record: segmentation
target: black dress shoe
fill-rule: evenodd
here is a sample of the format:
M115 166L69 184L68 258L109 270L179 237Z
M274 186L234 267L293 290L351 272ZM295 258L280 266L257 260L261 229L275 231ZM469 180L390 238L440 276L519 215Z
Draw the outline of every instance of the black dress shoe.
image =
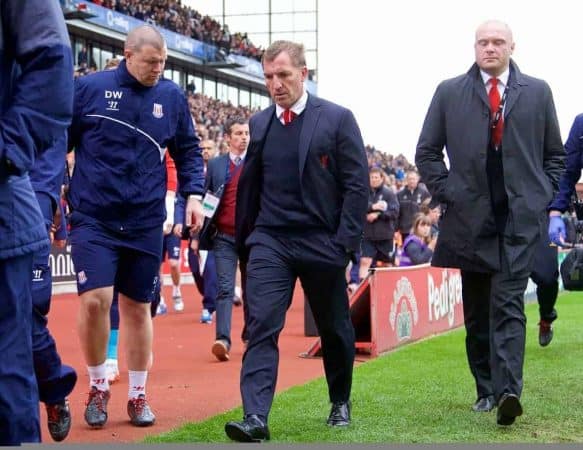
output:
M548 346L552 340L553 336L553 329L551 323L540 319L539 326L539 345L543 347Z
M498 425L508 426L513 424L518 416L522 415L523 411L519 399L517 395L508 393L504 393L501 398L498 405L497 417L497 421Z
M243 421L238 422L234 421L228 422L225 426L225 432L230 439L240 442L253 442L257 443L270 439L270 433L266 423L256 415L247 415Z
M480 397L475 403L472 407L473 412L489 412L493 410L495 406L495 400L493 396L486 396L484 397Z
M351 405L350 400L346 402L337 402L333 403L330 414L327 420L327 424L330 426L348 426L351 421Z

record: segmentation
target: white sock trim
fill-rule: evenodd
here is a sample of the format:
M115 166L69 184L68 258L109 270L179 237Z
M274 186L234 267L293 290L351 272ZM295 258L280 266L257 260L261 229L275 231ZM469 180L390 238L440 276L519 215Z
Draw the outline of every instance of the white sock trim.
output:
M101 364L96 366L87 366L89 377L89 385L90 389L94 387L101 391L105 391L109 390L109 383L107 379L107 373L106 366L105 362Z
M128 398L131 399L136 398L140 395L146 395L146 384L148 373L148 371L135 371L129 370L128 373L129 377L129 381Z

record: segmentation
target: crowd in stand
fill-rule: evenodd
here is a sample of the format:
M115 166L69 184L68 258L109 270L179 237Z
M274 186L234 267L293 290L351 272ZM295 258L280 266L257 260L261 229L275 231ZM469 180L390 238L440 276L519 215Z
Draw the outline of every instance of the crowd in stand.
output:
M382 169L385 174L385 180L387 185L396 193L402 189L405 182L405 173L415 169L414 165L410 163L402 153L396 156L377 149L373 146L367 145L365 149L367 154L369 168L376 167Z
M221 26L219 22L187 6L182 6L180 0L90 0L94 3L146 22L215 46L221 49L227 54L236 54L259 60L263 54L263 49L253 44L246 33L230 32L228 25Z
M211 140L216 143L216 147L221 154L226 150L227 146L223 139L224 133L224 124L229 117L240 117L249 119L252 114L259 110L243 106L235 106L228 102L226 103L201 94L188 92L188 101L191 114L195 122L198 134L201 140Z

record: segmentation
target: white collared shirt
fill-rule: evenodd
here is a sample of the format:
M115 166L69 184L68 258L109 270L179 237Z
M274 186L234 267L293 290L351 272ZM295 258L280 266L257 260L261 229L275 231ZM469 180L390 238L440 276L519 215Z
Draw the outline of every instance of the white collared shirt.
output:
M500 76L496 77L498 80L497 86L501 98L503 95L504 90L508 84L509 74L509 68L507 68ZM491 85L490 81L493 77L482 70L480 70L480 73L487 92L489 92Z
M304 90L302 95L290 109L292 111L296 114L296 116L300 115L304 110L306 106L308 97L308 93ZM285 110L284 108L277 104L276 105L276 116L282 124L285 124L283 117L283 114Z
M236 157L240 157L240 160L241 164L244 160L246 155L247 150L245 150L242 154L238 155L231 152L229 152L229 157L231 162L235 165L235 159Z

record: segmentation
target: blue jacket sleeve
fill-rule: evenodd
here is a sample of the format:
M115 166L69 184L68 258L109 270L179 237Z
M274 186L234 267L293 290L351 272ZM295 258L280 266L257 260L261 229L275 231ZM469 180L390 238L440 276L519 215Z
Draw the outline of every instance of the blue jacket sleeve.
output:
M576 117L572 126L567 140L565 144L566 154L566 169L561 175L559 181L559 190L548 208L550 210L557 210L563 212L569 209L571 202L571 197L575 189L575 186L581 175L583 154L583 113Z
M423 247L415 241L410 241L407 245L404 251L410 259L413 265L417 265L429 262L434 252L428 247Z
M181 105L175 137L168 147L170 154L175 161L180 195L186 196L190 194L202 194L204 182L202 153L199 144L200 141L194 130L194 124L189 109L186 97L181 93L178 101Z
M31 169L36 155L51 147L54 141L60 137L69 125L72 115L73 83L73 68L71 48L62 12L57 1L37 0L3 0L0 5L5 57L10 54L14 59L12 96L0 119L0 164L0 172L9 160L15 172L24 173ZM0 173L0 178L7 175Z

